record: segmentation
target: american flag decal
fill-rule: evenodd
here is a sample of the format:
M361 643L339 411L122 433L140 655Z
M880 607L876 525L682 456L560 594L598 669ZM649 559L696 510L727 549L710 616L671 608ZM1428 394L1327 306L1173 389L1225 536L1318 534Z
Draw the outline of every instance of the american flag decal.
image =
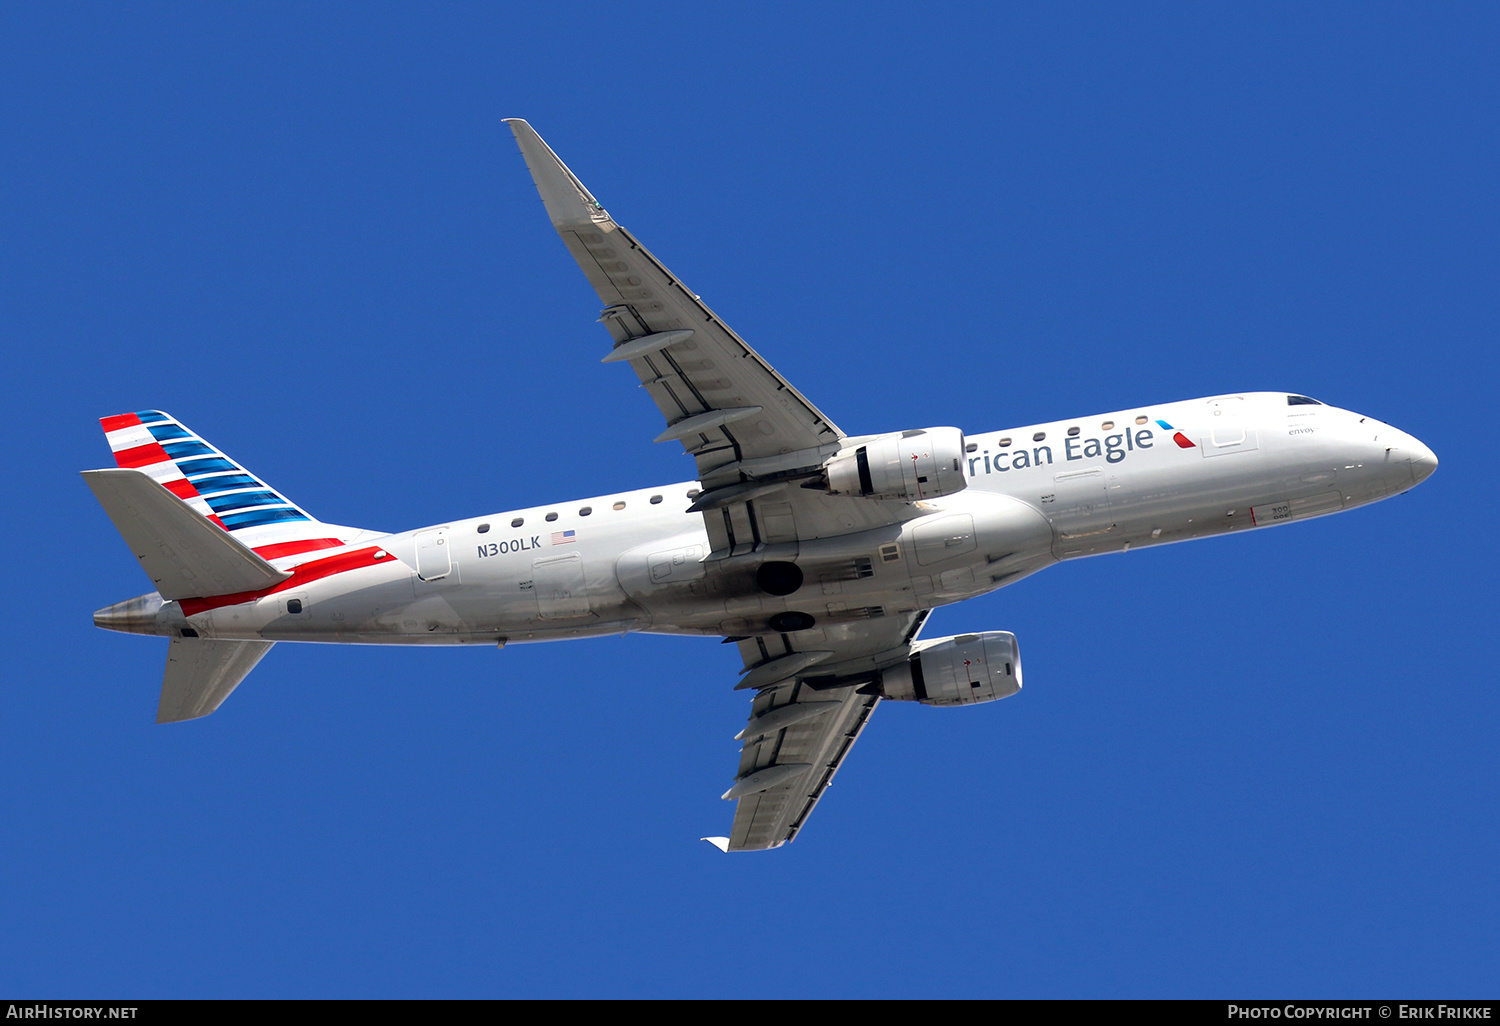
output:
M551 544L556 545L572 543L576 541L576 532L572 530L551 533Z

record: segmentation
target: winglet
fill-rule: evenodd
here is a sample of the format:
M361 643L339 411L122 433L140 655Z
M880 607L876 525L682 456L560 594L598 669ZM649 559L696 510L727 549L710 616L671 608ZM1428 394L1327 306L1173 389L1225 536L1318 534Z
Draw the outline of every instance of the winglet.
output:
M726 853L730 842L729 837L716 836L712 837L704 837L699 839L705 841L711 844L719 850Z
M566 227L590 226L610 221L609 216L598 202L525 120L515 118L504 120L511 128L554 226L560 230Z

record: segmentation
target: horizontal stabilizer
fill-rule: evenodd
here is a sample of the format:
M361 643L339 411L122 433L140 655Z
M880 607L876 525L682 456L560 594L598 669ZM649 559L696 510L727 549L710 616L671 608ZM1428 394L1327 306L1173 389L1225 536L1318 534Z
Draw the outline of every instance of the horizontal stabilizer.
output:
M275 643L264 641L226 641L174 638L170 643L156 723L176 722L202 717L214 712Z
M85 480L165 600L222 595L262 589L286 579L291 574L276 569L221 528L196 512L141 470L120 468L82 472Z

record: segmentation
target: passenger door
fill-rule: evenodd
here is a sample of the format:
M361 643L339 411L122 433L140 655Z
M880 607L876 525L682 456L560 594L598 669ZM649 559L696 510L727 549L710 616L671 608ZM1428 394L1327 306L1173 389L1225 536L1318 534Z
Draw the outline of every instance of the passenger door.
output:
M1210 425L1208 435L1201 440L1201 448L1205 458L1238 452L1253 451L1258 448L1258 438L1255 430L1246 424L1245 401L1242 397L1228 397L1210 400Z
M452 571L452 562L449 541L449 530L445 527L418 533L415 537L417 574L424 581L430 582L447 578Z

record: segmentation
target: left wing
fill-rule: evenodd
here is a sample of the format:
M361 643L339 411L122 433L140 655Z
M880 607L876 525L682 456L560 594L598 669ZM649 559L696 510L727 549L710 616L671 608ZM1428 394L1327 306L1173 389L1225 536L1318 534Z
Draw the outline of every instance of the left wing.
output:
M759 688L746 729L737 737L743 744L736 782L722 797L738 801L729 838L705 838L726 851L765 850L794 839L831 781L881 698L861 686L874 681L878 670L905 659L928 614L924 611L817 630L745 639L738 643L746 665L740 688Z

